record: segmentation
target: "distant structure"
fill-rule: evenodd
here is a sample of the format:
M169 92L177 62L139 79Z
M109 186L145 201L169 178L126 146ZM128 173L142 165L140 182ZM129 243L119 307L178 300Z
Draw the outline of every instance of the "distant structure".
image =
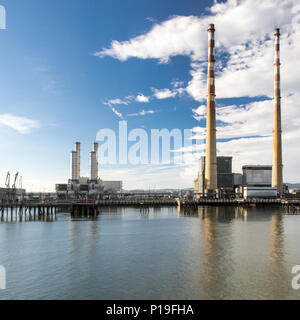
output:
M98 143L94 142L96 143L93 143L93 151L90 152L90 180L93 181L97 181L98 179Z
M71 180L76 181L74 180L79 180L80 176L80 144L79 142L75 142L75 151L71 151L70 156L70 167L71 171L70 175Z
M11 202L18 201L23 199L26 193L26 190L22 188L22 176L19 176L19 172L15 173L14 179L11 186L11 176L10 172L7 172L7 174L5 182L5 188L0 187L0 201L4 202ZM18 177L19 179L19 184L18 181Z
M205 176L205 189L207 193L214 193L217 188L217 168L216 145L216 116L215 93L215 54L214 33L215 31L214 24L210 24L208 28L208 77L207 75L208 82L207 111L206 146Z
M75 142L75 151L71 151L70 178L67 184L55 184L56 193L59 195L85 195L87 194L96 196L106 192L114 193L122 191L123 187L122 181L104 181L99 178L98 173L98 169L99 165L98 160L98 148L99 146L97 142L94 142L93 145L92 150L89 155L89 177L80 177L80 142Z
M275 29L275 74L274 97L274 119L273 142L273 156L272 179L272 186L277 188L278 194L281 196L283 193L283 174L282 153L281 120L281 100L280 93L281 95L280 88L280 29Z

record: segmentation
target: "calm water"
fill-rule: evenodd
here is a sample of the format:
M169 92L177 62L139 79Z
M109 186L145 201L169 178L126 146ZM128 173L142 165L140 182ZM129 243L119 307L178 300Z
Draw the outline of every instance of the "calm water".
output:
M291 270L294 265L300 265L300 216L284 216L280 209L207 208L202 208L187 216L173 208L150 209L149 214L142 213L137 209L130 208L108 209L104 210L97 220L71 220L68 214L59 214L55 221L16 221L4 220L0 221L0 264L6 268L7 276L7 290L0 290L0 299L300 299L300 291L291 288L292 275Z

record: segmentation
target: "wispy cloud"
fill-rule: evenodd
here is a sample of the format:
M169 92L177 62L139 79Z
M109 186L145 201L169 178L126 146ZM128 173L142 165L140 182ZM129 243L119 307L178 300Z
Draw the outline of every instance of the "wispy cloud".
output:
M137 96L131 95L129 95L124 98L123 99L119 98L110 99L102 103L109 106L118 105L128 105L134 102L137 102L146 103L150 101L150 97L145 95L141 93L140 92Z
M22 134L26 134L31 132L32 130L40 127L40 125L39 121L17 116L10 114L1 114L0 117L0 123L13 129L17 131Z
M130 117L137 116L144 116L148 114L153 114L157 112L157 110L146 110L148 111L142 110L141 112L129 114L126 116L132 116Z
M102 103L109 106L116 105L128 105L130 102L131 104L130 99L127 99L123 100L119 98L115 98L117 99L111 99L104 102Z
M123 119L123 117L122 113L119 112L114 106L110 105L108 105L114 114L120 118Z

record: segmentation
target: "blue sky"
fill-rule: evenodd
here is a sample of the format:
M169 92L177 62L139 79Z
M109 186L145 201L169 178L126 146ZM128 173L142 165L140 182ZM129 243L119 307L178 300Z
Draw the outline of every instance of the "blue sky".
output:
M200 140L204 140L205 120L207 34L207 23L216 23L216 54L218 58L216 87L218 111L218 154L233 155L235 171L240 171L241 164L271 164L272 135L273 63L273 28L279 26L282 30L282 82L282 97L288 111L283 111L283 124L286 134L284 147L285 175L289 182L295 182L300 179L300 174L295 175L298 161L289 160L298 147L299 119L297 91L299 80L294 68L300 49L295 40L299 33L299 23L296 18L300 11L295 1L278 2L230 1L218 4L211 1L141 1L91 0L87 1L49 0L6 1L2 0L0 4L6 8L7 30L0 30L0 132L1 138L0 183L4 185L6 173L19 171L23 177L24 185L28 190L53 190L56 182L65 182L69 177L69 153L78 139L82 144L82 175L88 175L88 153L99 129L110 128L117 131L120 118L112 110L117 110L128 123L128 128L165 128L194 129ZM197 174L197 159L204 151L200 148L198 154L191 155L190 162L183 166L99 166L100 177L106 179L123 179L125 188L144 187L191 187ZM293 120L287 116L293 112ZM144 174L144 179L136 178Z

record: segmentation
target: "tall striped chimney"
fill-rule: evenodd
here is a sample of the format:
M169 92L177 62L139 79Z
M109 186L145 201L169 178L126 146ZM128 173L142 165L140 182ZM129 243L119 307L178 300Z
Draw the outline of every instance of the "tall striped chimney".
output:
M281 131L282 133L281 126L281 108L280 85L280 29L275 29L275 75L274 98L275 103L274 106L274 119L273 142L273 155L272 178L272 187L277 187L279 195L283 195L283 177L282 170L283 172L282 155L282 144Z
M207 108L207 117L206 140L206 148L205 171L205 188L207 192L215 191L217 188L217 168L216 145L216 116L215 93L215 54L214 33L215 31L214 24L210 24L208 28L208 85Z

